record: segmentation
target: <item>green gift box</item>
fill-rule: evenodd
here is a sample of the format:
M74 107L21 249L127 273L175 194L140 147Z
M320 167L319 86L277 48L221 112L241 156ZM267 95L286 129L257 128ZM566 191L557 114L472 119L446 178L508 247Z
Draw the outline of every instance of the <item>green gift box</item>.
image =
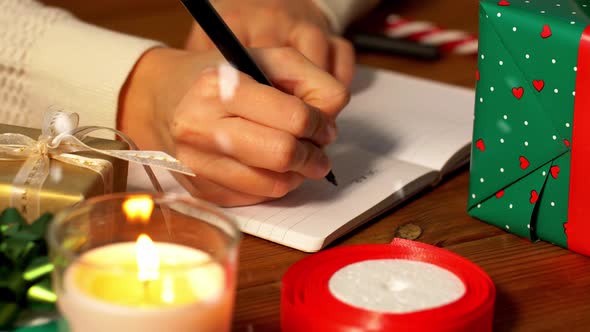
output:
M590 221L583 215L590 213L585 203L586 188L590 188L590 170L585 169L590 153L590 91L590 9L585 1L510 0L494 1L485 0L480 2L480 33L475 112L468 211L473 216L530 240L542 239L585 255L590 255Z

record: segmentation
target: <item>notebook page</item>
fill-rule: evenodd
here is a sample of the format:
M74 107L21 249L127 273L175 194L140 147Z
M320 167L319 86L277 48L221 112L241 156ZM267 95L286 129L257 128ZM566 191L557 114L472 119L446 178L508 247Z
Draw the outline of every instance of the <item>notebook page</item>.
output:
M334 165L333 169L340 183L336 188L323 180L305 182L302 186L281 199L251 206L222 209L234 217L243 232L301 250L311 252L319 250L326 244L326 239L336 234L344 234L346 229L367 221L374 213L365 217L366 212L379 208L375 213L402 201L433 182L439 174L434 170L367 151L355 139L356 133L352 131L344 131L339 142L331 151ZM141 166L130 163L128 191L152 190L147 177ZM186 190L167 172L159 169L153 169L159 181L166 192L186 194ZM384 207L379 207L379 202L388 202ZM351 226L351 221L357 221Z
M386 71L359 67L357 73L351 102L338 118L339 138L327 151L333 162L333 170L340 184L337 188L324 181L307 181L297 190L278 200L252 206L224 209L228 213L236 217L242 231L263 238L305 251L316 251L322 248L327 238L344 232L351 221L355 224L367 221L370 216L363 215L385 201L390 206L432 183L437 176L433 171L442 167L448 159L471 139L473 96L472 91L422 80ZM185 192L169 175L157 173L166 191ZM133 175L137 173L130 170L130 186L137 188L149 188L145 181L138 187Z
M353 97L349 106L340 116L338 122L339 128L356 127L359 134L358 140L369 150L387 154L390 157L425 166L439 171L455 153L470 143L472 134L474 90L447 85L403 75L389 71L377 70L366 67L358 67L356 77L352 87Z
M236 217L240 227L245 232L275 242L305 251L312 252L321 249L332 233L346 227L348 223L397 192L399 202L416 192L415 188L408 188L412 192L405 193L404 189L413 184L416 187L423 188L433 182L437 175L433 170L420 166L397 160L389 160L360 149L353 145L342 144L333 152L334 170L340 185L335 187L322 181L307 181L299 188L282 199L249 207L224 209ZM358 220L359 224L369 219ZM389 207L395 202L391 201Z

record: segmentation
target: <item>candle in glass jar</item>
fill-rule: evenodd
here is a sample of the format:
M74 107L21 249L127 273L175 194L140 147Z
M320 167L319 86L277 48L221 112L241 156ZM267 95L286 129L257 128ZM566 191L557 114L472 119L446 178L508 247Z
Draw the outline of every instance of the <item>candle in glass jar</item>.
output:
M200 250L176 244L153 242L143 234L136 243L130 242L112 244L90 250L84 254L66 270L62 286L58 288L58 305L73 332L116 331L134 332L169 331L181 332L186 331L229 331L233 306L233 296L223 266L213 260L210 255Z

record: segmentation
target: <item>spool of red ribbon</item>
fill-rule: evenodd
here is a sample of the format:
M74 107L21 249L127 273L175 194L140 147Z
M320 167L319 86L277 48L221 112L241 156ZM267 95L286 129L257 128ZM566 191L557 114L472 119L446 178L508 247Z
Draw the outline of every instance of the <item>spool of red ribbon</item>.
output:
M390 245L360 245L341 247L324 251L310 256L294 264L287 272L283 278L281 306L281 323L282 331L320 331L324 332L337 331L460 331L491 331L495 296L495 288L489 276L480 268L469 260L443 249L414 241L395 239ZM329 285L332 277L342 269L360 262L373 261L393 261L391 260L428 263L449 272L464 284L464 292L456 300L439 306L405 313L397 313L369 310L343 302L336 297ZM395 296L394 292L389 295L384 287L385 296ZM363 287L356 287L357 291Z

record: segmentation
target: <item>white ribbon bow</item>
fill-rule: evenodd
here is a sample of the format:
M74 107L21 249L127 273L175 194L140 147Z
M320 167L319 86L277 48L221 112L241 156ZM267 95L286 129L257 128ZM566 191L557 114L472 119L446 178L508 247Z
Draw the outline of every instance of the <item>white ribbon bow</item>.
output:
M49 173L50 159L89 169L99 174L103 179L105 186L105 192L110 192L112 184L112 164L106 160L83 157L72 153L76 152L89 151L144 165L155 188L162 191L149 167L153 166L188 175L195 176L191 170L176 159L165 153L156 151L120 150L103 150L94 148L87 145L82 141L89 133L98 130L108 130L113 132L129 144L132 149L137 149L136 145L123 133L111 128L92 126L78 127L79 117L76 113L59 111L45 114L42 127L42 133L37 141L24 135L13 133L0 134L0 160L26 160L18 172L12 184L12 191L10 197L10 206L18 207L28 220L32 220L38 216L40 211L40 201L39 193Z

